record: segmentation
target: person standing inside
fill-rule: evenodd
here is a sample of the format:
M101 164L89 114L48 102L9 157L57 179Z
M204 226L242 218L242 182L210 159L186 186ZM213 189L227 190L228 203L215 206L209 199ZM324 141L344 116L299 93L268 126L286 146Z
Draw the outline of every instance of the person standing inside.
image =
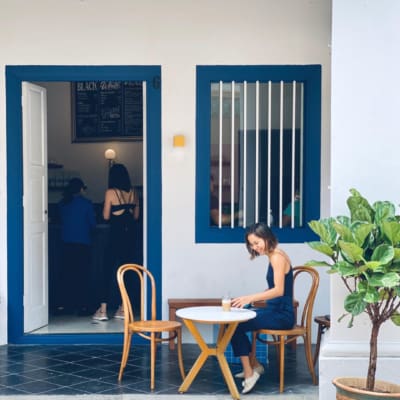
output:
M300 216L300 195L299 190L296 190L295 193L294 202L290 202L285 209L283 213L282 221L282 225L283 227L287 226L291 226L292 222L292 218L294 221L294 226L296 227L301 225Z
M61 223L63 248L62 252L63 256L63 260L61 274L59 309L67 313L72 313L76 312L80 315L89 315L88 304L88 289L91 260L92 231L96 225L95 211L92 202L83 196L86 187L80 178L72 178L63 193L63 197L58 206Z
M251 391L264 370L263 366L254 357L250 357L251 349L251 343L246 333L264 328L275 329L291 329L295 322L294 318L293 297L293 272L290 259L284 251L278 248L278 241L266 223L257 223L246 229L246 246L250 254L251 259L265 255L269 260L266 277L268 288L264 291L235 298L231 301L231 306L242 308L257 301L267 301L268 307L253 310L258 314L254 319L239 324L231 340L234 356L239 356L244 370L234 376L244 379L242 383L243 387L242 394Z
M121 305L121 299L116 277L116 272L121 265L134 262L134 238L135 223L139 218L139 196L132 188L129 174L126 168L123 164L113 164L109 171L109 176L108 189L105 194L105 198L103 210L103 219L110 222L110 243L108 252L109 260L106 264L106 271L104 271L100 306L95 313L92 318L99 321L108 321L107 304L118 306L114 318L124 319L124 311Z

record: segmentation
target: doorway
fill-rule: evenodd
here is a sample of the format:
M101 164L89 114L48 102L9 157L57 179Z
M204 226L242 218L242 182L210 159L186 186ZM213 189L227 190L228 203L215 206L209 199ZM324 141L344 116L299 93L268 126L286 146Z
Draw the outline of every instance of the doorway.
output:
M160 67L93 67L71 66L66 67L44 66L27 67L15 66L7 66L6 71L7 97L7 143L8 191L8 284L9 296L8 323L9 343L92 343L120 341L120 334L61 333L55 334L48 333L38 335L24 334L23 308L24 282L23 238L24 234L23 209L23 177L22 166L23 154L21 142L22 135L21 122L21 86L23 81L36 82L48 82L103 81L141 81L146 83L146 103L144 115L144 122L147 134L143 142L143 240L144 264L155 274L159 293L161 293L161 114ZM157 307L161 311L161 300ZM146 240L149 236L153 240ZM148 216L147 210L151 210Z
M108 307L110 320L106 321L96 321L91 318L101 301L104 271L108 266L110 232L109 225L102 217L103 202L110 167L114 163L122 163L127 169L134 190L142 205L143 199L143 139L145 125L143 121L143 108L146 104L146 85L142 82L92 81L88 82L33 82L46 90L47 100L47 131L48 249L48 323L31 330L31 334L56 333L72 333L123 332L123 320L111 318L115 312L115 304ZM63 266L64 258L63 254L62 229L59 206L68 183L73 178L81 179L85 186L83 196L92 202L96 216L96 227L92 230L90 252L90 260L72 275L73 266ZM131 262L143 265L143 214L140 206L140 214L134 228L134 236ZM72 297L65 285L68 280L78 283L84 275L88 279L81 297L85 304L74 303L78 297ZM111 151L113 160L107 160ZM64 268L71 272L65 276ZM117 291L117 284L112 287Z

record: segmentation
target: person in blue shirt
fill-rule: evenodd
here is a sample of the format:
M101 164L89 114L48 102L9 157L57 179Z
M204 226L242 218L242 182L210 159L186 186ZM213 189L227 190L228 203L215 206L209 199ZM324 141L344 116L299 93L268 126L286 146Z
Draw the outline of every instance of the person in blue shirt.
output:
M63 197L58 206L61 223L61 234L63 246L62 254L61 287L60 299L60 303L59 307L63 308L65 313L72 312L76 312L80 315L89 315L88 305L89 301L88 294L89 277L91 262L92 231L96 224L95 211L92 202L83 195L86 187L80 178L72 178L69 183L64 192Z
M294 218L294 226L299 226L301 225L300 216L300 194L298 190L296 190L295 193L294 202L290 202L285 209L283 213L282 224L282 226L291 226L292 222L292 218Z

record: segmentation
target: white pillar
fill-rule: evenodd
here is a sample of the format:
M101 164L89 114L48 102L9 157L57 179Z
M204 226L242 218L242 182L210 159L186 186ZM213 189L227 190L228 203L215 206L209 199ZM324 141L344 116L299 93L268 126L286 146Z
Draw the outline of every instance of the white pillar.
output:
M400 66L400 2L396 0L333 0L332 19L332 59L331 152L332 171L331 188L331 215L347 214L346 200L349 195L349 189L354 187L371 202L378 200L391 200L396 204L400 203L400 195L397 174L400 169L400 158L394 149L399 148L398 122L400 107L400 81L398 77ZM333 399L335 391L331 382L335 376L366 376L369 352L369 338L370 324L367 318L357 318L353 328L347 328L347 320L336 322L343 313L343 299L346 293L344 287L337 279L331 278L331 328L322 345L320 357L320 399ZM382 327L378 352L377 378L398 383L400 360L400 328L389 322Z

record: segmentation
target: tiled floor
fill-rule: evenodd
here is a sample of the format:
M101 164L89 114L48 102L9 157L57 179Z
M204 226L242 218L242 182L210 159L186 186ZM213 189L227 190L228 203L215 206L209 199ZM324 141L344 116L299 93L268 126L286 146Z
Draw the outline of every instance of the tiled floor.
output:
M31 395L41 395L37 398L53 398L49 395L78 396L74 398L92 398L101 399L112 398L125 399L132 398L139 399L145 397L152 398L159 397L173 399L177 395L181 379L177 366L176 351L169 351L168 346L161 346L157 354L156 381L155 391L151 393L149 387L149 348L145 345L133 346L131 352L122 382L118 384L117 377L120 363L121 345L10 345L0 347L0 398L36 398ZM318 396L318 387L313 385L305 362L303 345L298 345L297 353L288 348L285 379L285 395L276 395L281 400L289 398L316 400ZM195 397L200 399L211 398L230 398L228 391L215 359L211 358L207 362L185 395L179 395L182 400ZM278 377L274 349L271 349L266 374L261 377L251 395L242 396L246 398L268 397L278 393ZM200 352L196 344L183 344L185 370L189 369ZM233 373L240 371L240 366L232 363L231 368ZM240 386L240 380L236 381Z

